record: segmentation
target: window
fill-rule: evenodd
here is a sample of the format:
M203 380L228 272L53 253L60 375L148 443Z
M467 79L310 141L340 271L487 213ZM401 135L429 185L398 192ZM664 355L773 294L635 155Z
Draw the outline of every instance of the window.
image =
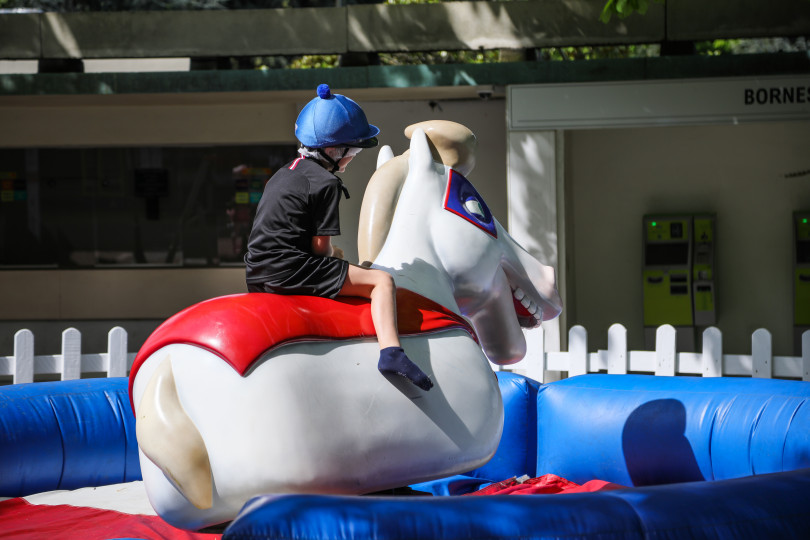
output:
M271 146L164 147L160 148L0 149L0 267L40 267L73 268L155 265L166 266L215 266L242 264L254 212L266 181L278 168L295 157L295 145Z

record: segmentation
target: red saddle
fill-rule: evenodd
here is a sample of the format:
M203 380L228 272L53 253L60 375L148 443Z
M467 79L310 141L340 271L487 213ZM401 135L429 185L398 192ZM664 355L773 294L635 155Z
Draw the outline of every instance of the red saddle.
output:
M282 344L299 341L343 340L376 336L371 316L369 300L355 297L340 297L336 300L309 296L289 296L264 293L247 293L220 297L198 303L174 315L159 326L147 339L136 356L130 374L130 395L135 376L139 368L150 355L164 346L180 343L196 345L215 353L242 375L266 352ZM465 319L431 300L406 289L397 289L397 314L399 335L411 335L455 328L464 329L475 339L475 332Z

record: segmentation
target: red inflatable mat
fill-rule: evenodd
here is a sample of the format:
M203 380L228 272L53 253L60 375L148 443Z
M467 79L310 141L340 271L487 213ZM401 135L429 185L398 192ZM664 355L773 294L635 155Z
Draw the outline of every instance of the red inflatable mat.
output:
M477 491L465 494L467 496L474 495L501 495L575 493L603 491L626 488L624 486L601 480L592 480L580 485L558 476L551 474L547 474L539 477L524 479L511 478L503 481L491 484Z
M221 538L221 534L194 533L175 528L156 516L129 514L111 510L65 505L46 505L32 504L21 498L0 501L0 536L5 540L41 540L47 538L63 540L103 540L128 537L150 540L217 540Z

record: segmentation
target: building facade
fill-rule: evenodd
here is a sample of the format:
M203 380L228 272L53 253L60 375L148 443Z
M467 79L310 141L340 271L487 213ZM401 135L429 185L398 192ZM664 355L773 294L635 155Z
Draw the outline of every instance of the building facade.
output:
M0 67L11 73L0 74L0 139L0 355L6 355L16 328L33 328L39 353L57 352L60 330L71 325L83 331L85 350L103 350L106 331L115 324L127 328L133 351L160 321L197 300L244 291L241 249L262 181L294 154L293 122L321 81L359 101L397 154L407 149L404 127L419 120L448 119L467 125L479 136L479 157L471 178L496 215L530 251L558 269L566 313L549 328L549 347L565 346L566 328L582 323L594 337L590 348L604 348L607 327L616 321L627 325L630 348L643 348L642 218L648 214L709 213L716 215L716 324L724 333L728 350L748 351L751 331L762 326L773 332L775 354L793 353L794 247L792 214L809 209L810 61L803 52L714 57L665 54L692 42L717 38L794 37L810 34L810 4L802 0L785 0L745 11L732 1L710 6L692 0L652 5L647 15L599 23L600 2L461 2L412 6L356 5L328 8L215 12L0 13ZM240 58L264 55L339 54L354 60L381 52L474 49L533 50L544 47L660 43L664 54L655 57L567 62L521 61L490 64L356 65L320 70L197 70L201 58ZM341 203L342 236L334 241L356 261L357 219L365 183L374 170L375 154L362 152L343 178L353 197ZM169 63L171 71L141 71L130 62L157 58ZM695 91L684 99L673 98L686 83Z

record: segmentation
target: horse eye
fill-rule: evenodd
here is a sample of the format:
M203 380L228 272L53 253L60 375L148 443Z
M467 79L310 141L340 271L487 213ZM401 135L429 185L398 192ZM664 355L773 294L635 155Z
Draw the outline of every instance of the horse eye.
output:
M473 197L469 197L464 204L464 208L471 214L483 222L486 218L486 214L481 204L477 199Z

